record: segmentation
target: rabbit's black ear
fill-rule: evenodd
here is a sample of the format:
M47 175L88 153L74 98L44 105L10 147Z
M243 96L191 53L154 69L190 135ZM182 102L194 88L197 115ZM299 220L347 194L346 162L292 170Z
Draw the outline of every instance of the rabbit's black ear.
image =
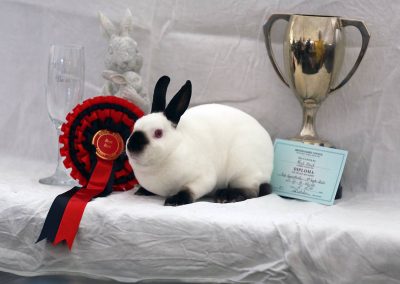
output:
M168 120L177 125L181 117L188 107L190 102L192 90L192 86L190 81L187 81L178 92L172 99L165 110L164 113Z
M165 110L166 102L166 94L170 79L168 76L162 76L157 82L154 91L151 113L157 112L161 112Z

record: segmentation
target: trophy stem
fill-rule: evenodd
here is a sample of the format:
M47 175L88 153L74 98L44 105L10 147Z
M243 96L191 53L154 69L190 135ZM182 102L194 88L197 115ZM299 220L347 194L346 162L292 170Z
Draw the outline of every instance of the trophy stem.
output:
M314 102L303 101L302 105L303 113L303 123L302 128L299 135L293 138L292 140L302 142L308 144L323 146L328 147L333 147L329 142L321 140L318 135L315 128L316 115L320 105Z
M314 104L311 106L303 104L303 124L302 129L300 133L300 137L317 139L318 136L315 129L315 124L316 114L319 108L319 104Z

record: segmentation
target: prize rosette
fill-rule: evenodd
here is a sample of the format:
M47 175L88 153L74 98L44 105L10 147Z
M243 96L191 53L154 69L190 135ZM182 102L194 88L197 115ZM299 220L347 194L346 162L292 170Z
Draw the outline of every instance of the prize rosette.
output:
M70 250L76 235L83 213L87 203L94 198L107 196L114 190L118 191L131 189L138 184L125 152L125 142L129 137L137 119L144 115L143 111L135 105L123 99L112 96L101 96L89 99L78 105L67 115L66 120L61 129L63 133L58 139L62 145L60 152L64 158L64 165L71 170L71 176L78 181L81 187L77 186L66 192L57 196L51 206L40 235L38 241L46 239L55 245L65 240Z

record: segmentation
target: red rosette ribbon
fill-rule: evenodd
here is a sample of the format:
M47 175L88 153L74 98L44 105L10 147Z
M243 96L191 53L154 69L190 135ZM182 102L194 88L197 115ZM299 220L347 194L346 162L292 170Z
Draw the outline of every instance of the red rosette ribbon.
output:
M51 206L40 235L38 241L46 239L55 245L65 240L71 250L85 208L88 202L94 198L106 196L114 190L130 190L138 183L125 153L125 143L133 129L136 120L144 115L143 111L135 105L123 99L112 96L103 96L89 99L78 105L67 115L66 120L61 129L63 133L58 139L63 146L59 151L64 158L64 164L67 168L71 168L71 176L78 181L81 187L75 187L64 193L57 196Z

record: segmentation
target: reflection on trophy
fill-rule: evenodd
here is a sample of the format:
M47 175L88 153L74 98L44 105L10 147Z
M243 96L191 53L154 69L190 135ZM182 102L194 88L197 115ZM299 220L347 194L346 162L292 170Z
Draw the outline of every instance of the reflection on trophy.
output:
M292 139L305 143L329 147L333 147L330 143L322 140L318 137L314 127L316 113L320 105L331 92L340 88L348 82L357 69L366 51L370 36L366 27L362 21L350 20L343 19L339 17L306 15L273 14L264 26L264 32L268 54L272 64L280 79L288 86L293 89L303 108L303 125L301 133ZM355 26L360 32L362 36L362 43L361 50L355 64L347 75L339 84L335 86L337 77L341 67L344 55L345 37L343 30L347 26ZM279 18L288 21L283 46L284 66L287 77L283 75L275 61L271 45L271 38L270 34L272 26Z

